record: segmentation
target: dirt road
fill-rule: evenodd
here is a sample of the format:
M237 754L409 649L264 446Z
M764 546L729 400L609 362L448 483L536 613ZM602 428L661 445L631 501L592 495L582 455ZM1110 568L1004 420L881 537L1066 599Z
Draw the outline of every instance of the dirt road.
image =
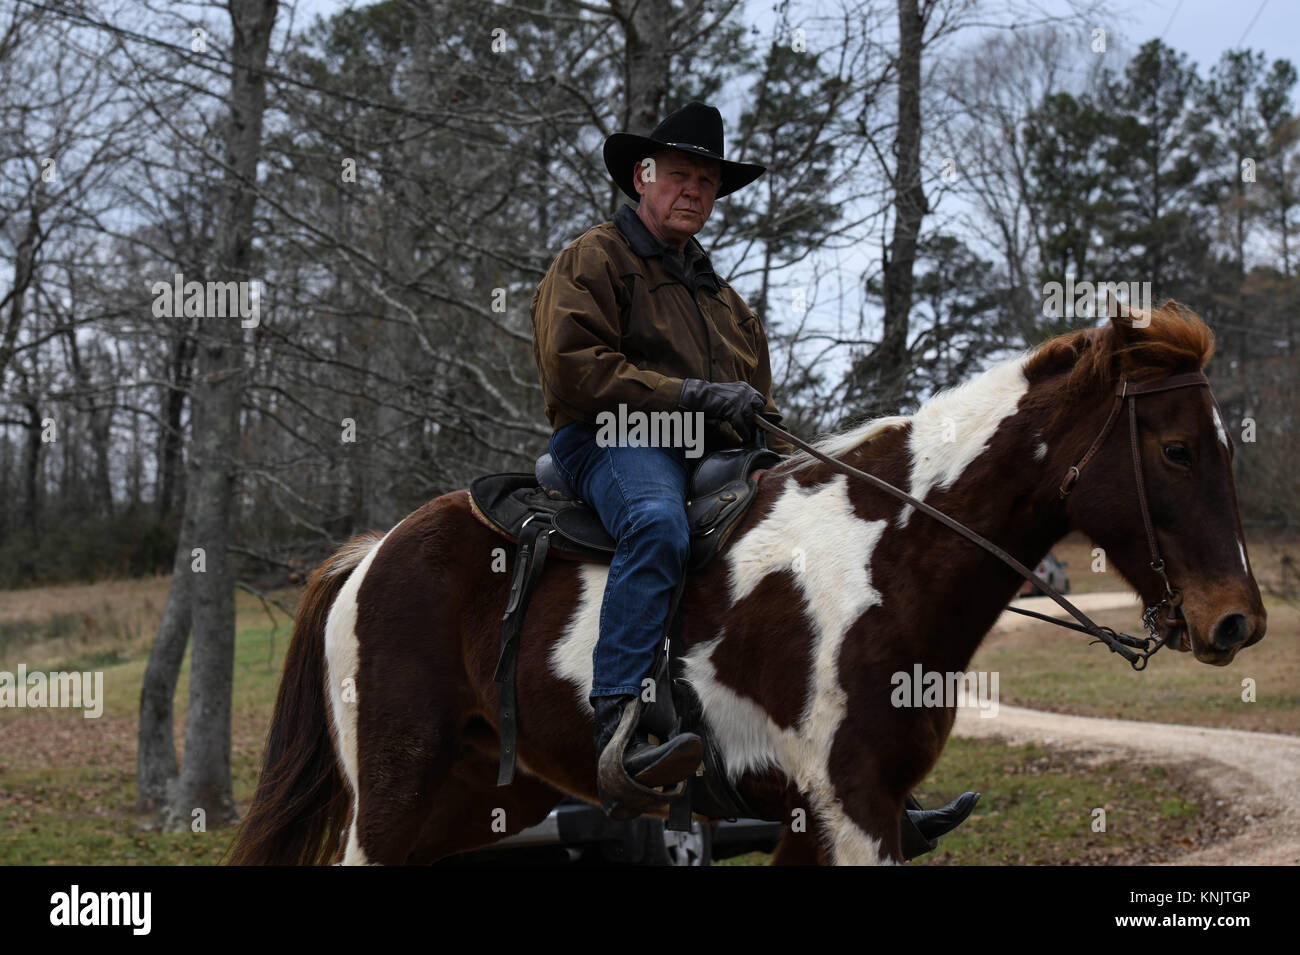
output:
M1237 838L1181 856L1174 865L1226 865L1243 864L1300 865L1300 736L1066 715L1001 705L996 718L983 720L975 709L959 708L954 733L971 737L999 737L1014 743L1031 742L1058 747L1083 748L1107 755L1136 754L1144 763L1179 764L1192 771L1197 779L1225 802L1222 811L1237 814L1249 824ZM1070 598L1085 612L1137 605L1135 597L1120 593L1095 593ZM1047 625L1017 614L1005 613L995 630ZM1041 612L1068 615L1048 598L1031 598L1016 605Z

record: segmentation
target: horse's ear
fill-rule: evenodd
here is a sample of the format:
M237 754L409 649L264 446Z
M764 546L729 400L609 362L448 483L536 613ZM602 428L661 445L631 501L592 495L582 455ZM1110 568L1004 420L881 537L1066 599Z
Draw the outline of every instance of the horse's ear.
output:
M1110 324L1117 342L1121 345L1133 345L1141 338L1140 329L1149 327L1152 314L1135 305L1126 305L1110 297L1109 291L1107 291L1105 305Z
M1111 297L1109 288L1104 291L1106 313L1109 317L1110 324L1125 344L1132 344L1150 336L1142 332L1150 327L1156 316L1178 315L1184 312L1186 308L1171 297L1148 312L1135 304L1123 304Z
M1149 311L1132 304L1127 305L1117 304L1109 310L1109 325L1113 339L1113 351L1117 357L1113 370L1119 374L1128 374L1145 363L1140 356L1161 336L1152 334L1151 327L1154 322L1167 322L1171 315L1181 314L1183 307L1171 297Z
M1149 327L1152 315L1135 305L1120 303L1105 290L1104 313L1109 316L1108 326L1103 326L1106 331L1111 373L1117 377L1127 376L1133 366L1131 353L1140 346L1142 339L1141 329Z

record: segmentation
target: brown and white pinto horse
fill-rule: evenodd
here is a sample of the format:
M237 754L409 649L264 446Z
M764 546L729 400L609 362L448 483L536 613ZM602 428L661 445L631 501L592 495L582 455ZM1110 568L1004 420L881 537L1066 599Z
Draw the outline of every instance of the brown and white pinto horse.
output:
M511 786L497 788L495 664L509 578L499 558L504 541L471 515L465 490L429 502L387 533L354 539L314 573L301 604L268 739L263 775L230 857L235 864L422 863L482 846L541 821L565 793L597 801L591 711L587 698L607 567L552 559L540 582L522 631L518 669L519 772ZM953 725L954 708L895 708L890 675L914 670L960 673L1021 584L1018 574L939 523L802 453L766 473L750 512L721 556L687 584L682 600L684 664L737 788L750 806L770 820L806 819L806 831L787 830L777 851L777 863L871 863L900 861L900 818L906 797L935 765ZM820 443L826 453L902 488L988 537L1031 568L1072 528L1090 537L1148 605L1159 602L1165 587L1149 564L1124 414L1066 501L1057 488L1103 426L1119 374L1142 382L1204 369L1214 338L1200 319L1168 302L1141 329L1126 318L1056 338L928 401L914 416L879 419ZM1170 580L1181 590L1190 640L1173 639L1208 664L1224 665L1265 634L1266 613L1245 552L1231 470L1232 444L1208 387L1145 394L1138 408L1140 451L1152 520Z

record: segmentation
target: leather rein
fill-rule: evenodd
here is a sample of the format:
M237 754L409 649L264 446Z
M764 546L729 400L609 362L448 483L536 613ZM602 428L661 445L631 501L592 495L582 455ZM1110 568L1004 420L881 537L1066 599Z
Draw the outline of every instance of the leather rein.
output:
M1151 568L1163 580L1165 592L1160 601L1143 609L1142 622L1149 636L1140 638L1097 624L1043 579L1004 550L959 522L879 478L830 457L759 415L753 419L759 427L784 439L838 471L864 480L932 517L997 557L1042 590L1080 623L1076 624L1032 611L1011 607L1006 609L1091 635L1127 660L1135 671L1145 669L1148 659L1165 644L1176 622L1185 620L1181 614L1182 592L1171 586L1158 547L1148 507L1137 437L1136 406L1138 396L1188 386L1210 385L1202 373L1186 373L1148 382L1132 382L1123 377L1116 385L1114 402L1104 426L1082 458L1067 471L1058 490L1062 500L1066 499L1077 483L1083 469L1095 455L1111 432L1125 402L1129 401L1130 441L1140 508L1151 556Z

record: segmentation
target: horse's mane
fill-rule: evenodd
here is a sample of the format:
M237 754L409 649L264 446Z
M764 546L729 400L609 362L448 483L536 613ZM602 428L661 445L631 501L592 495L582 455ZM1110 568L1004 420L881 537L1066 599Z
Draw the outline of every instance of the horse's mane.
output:
M1117 317L1112 321L1126 325L1122 334L1111 321L1060 335L1002 362L1022 362L1024 374L1031 384L1049 376L1066 374L1061 393L1052 400L1060 415L1074 413L1070 403L1058 399L1076 395L1091 388L1113 389L1123 362L1125 374L1133 381L1147 381L1181 373L1203 371L1213 353L1215 343L1212 331L1194 312L1171 299L1151 311L1148 325L1134 325L1134 320L1148 315L1133 307L1129 316ZM896 415L874 418L847 430L825 436L812 444L824 455L839 458L882 433L910 422L913 417ZM816 463L817 459L799 450L783 470L795 471ZM977 379L956 387L970 387ZM922 409L936 398L937 394L922 405Z
M1148 314L1132 308L1132 316L1150 319L1144 327L1133 325L1134 317L1117 317L1113 322L1125 324L1123 335L1109 321L1101 326L1083 329L1052 338L1038 347L1025 362L1024 371L1030 382L1068 370L1065 386L1067 393L1073 394L1091 387L1114 388L1122 360L1127 377L1135 381L1147 381L1182 373L1203 371L1213 353L1215 344L1212 330L1193 312L1171 298Z

